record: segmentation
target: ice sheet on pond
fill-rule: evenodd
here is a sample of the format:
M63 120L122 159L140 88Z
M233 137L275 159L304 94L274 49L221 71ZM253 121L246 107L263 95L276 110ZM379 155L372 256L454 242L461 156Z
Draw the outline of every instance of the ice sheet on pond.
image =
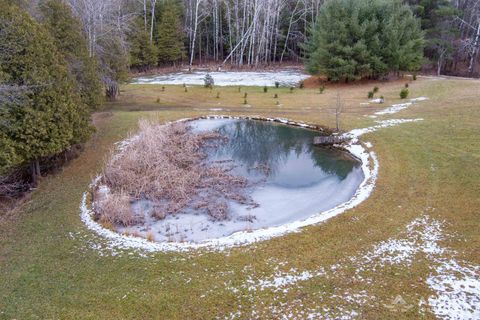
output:
M147 201L134 203L134 210L145 212L146 225L127 228L129 232L135 231L143 235L149 232L153 233L156 241L199 241L218 238L240 231L260 229L305 219L316 213L330 209L351 199L364 177L359 163L337 150L319 148L312 145L313 138L317 133L313 131L274 123L250 120L216 119L192 121L193 130L197 132L215 130L228 137L228 141L217 148L209 150L208 161L233 160L234 165L233 174L245 176L254 182L249 191L252 198L260 206L253 208L232 201L228 202L230 213L229 219L224 221L211 221L208 215L199 213L192 209L157 221L149 217L149 209L152 205ZM269 174L265 177L257 168L262 164L268 164Z
M132 83L135 84L153 84L176 85L180 85L184 84L189 85L204 85L204 79L206 74L209 73L213 78L216 86L275 86L275 82L279 82L281 86L294 86L298 85L300 81L307 79L310 76L298 70L283 70L281 71L249 72L215 72L197 71L189 73L185 72L174 73L135 78Z

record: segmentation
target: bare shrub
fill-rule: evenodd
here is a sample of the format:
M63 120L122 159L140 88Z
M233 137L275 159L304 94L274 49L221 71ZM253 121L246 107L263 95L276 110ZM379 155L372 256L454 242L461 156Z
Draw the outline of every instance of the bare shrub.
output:
M135 214L131 208L130 201L130 196L122 191L118 193L108 193L99 197L99 198L96 202L95 208L98 215L99 215L99 222L105 225L110 225L119 224L125 226L129 226L137 224L143 221L143 217Z
M216 132L193 133L188 124L184 123L175 123L164 126L144 120L140 120L139 125L140 129L138 134L130 138L130 142L108 160L104 168L103 183L107 186L114 197L98 205L102 208L97 212L101 219L108 219L124 225L136 223L137 219L131 212L130 202L137 200L147 200L153 203L153 207L150 212L151 216L157 219L164 219L167 215L179 213L188 207L202 211L215 220L223 220L228 218L228 207L227 200L233 200L240 203L253 204L252 200L245 193L248 182L245 178L233 175L231 171L233 167L223 163L207 164L205 149L215 147L226 139Z
M165 218L167 216L165 208L162 208L162 207L158 205L154 205L151 210L151 216L156 219L161 220Z
M206 207L210 216L216 220L224 220L227 218L228 208L227 204L224 202L214 202Z

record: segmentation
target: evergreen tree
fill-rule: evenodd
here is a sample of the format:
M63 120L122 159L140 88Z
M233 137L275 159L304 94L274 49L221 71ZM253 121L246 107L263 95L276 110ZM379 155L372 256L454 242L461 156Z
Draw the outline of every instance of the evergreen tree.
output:
M145 71L157 65L158 59L158 51L156 45L150 41L149 34L140 24L143 24L143 21L139 21L137 29L131 36L130 63L130 67L143 71Z
M79 22L72 14L70 8L60 0L47 0L39 4L43 17L44 23L50 33L54 38L56 46L63 55L68 63L70 71L74 76L76 81L76 85L84 103L93 109L97 109L101 104L102 100L102 86L96 59L89 56L88 47Z
M421 29L420 21L414 17L413 13L409 7L396 1L383 4L381 10L384 14L383 23L384 25L380 34L384 49L382 57L387 62L389 71L399 72L404 71L418 70L423 63L424 34Z
M321 9L312 37L306 47L308 54L306 65L308 70L312 73L323 72L331 81L349 81L364 78L377 78L391 71L405 71L419 68L422 61L423 39L419 24L408 7L397 1L375 0L329 0Z
M18 98L14 98L7 92L7 99L3 100L0 110L0 143L2 147L0 151L0 171L5 172L15 165L26 163L33 163L32 172L34 177L40 175L38 161L43 157L60 153L73 144L83 142L88 138L92 131L90 124L88 108L83 104L76 90L74 81L69 77L67 65L62 55L58 52L53 39L42 25L32 20L30 16L16 5L0 0L0 32L2 39L0 54L0 73L2 77L0 85L20 93Z
M174 63L181 59L185 58L185 51L183 39L183 34L180 17L180 12L178 4L171 0L164 3L157 30L157 37L156 41L158 49L158 60L160 64L170 63Z
M0 123L0 174L7 172L11 168L18 166L21 162L21 157L17 153L15 149L15 142L9 137L4 129L6 125L5 123Z

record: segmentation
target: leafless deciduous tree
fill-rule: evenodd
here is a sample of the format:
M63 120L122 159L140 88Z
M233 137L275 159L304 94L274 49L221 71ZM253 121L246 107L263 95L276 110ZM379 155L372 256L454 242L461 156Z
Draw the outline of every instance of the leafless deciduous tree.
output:
M340 92L337 92L336 101L335 111L336 125L336 131L339 132L340 130L340 118L341 114L343 111L343 102L341 97Z
M456 41L456 49L457 53L454 60L455 67L459 61L466 60L466 64L468 69L468 75L472 76L476 69L476 65L478 61L480 48L480 0L457 0L452 3L461 13L461 15L457 17L456 21L459 25L460 31L460 37L459 41Z
M107 96L114 99L118 92L118 87L119 73L118 66L124 63L126 68L127 58L118 63L112 63L112 59L117 59L121 56L127 57L128 51L128 44L127 33L131 31L133 19L138 15L137 3L127 0L67 0L74 14L81 20L85 35L88 41L88 48L90 57L97 57L103 72L102 77L106 87ZM146 3L144 7L146 10Z
M308 29L315 21L319 9L324 0L185 0L185 29L188 36L190 54L189 63L193 63L194 59L212 59L223 64L228 62L238 65L256 65L282 61L287 55L291 58L299 58L301 50L299 43L306 39Z

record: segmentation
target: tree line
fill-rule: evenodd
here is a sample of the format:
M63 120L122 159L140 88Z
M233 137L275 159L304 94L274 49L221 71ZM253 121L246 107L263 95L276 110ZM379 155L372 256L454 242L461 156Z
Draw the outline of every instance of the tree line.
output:
M81 20L88 42L90 56L98 56L105 66L116 66L112 69L104 68L104 81L111 84L109 96L113 99L118 92L118 82L124 80L128 67L138 71L145 71L158 66L212 62L221 65L225 64L256 67L285 62L308 62L315 50L315 41L319 41L316 32L321 24L326 29L341 28L333 31L348 36L342 28L354 26L345 23L353 18L349 15L344 19L335 12L330 13L341 20L325 24L326 19L335 20L326 13L331 6L343 7L349 3L341 0L102 0L65 0L70 6L75 16ZM376 8L383 5L374 0L358 0L355 5L365 7L359 11L369 13L371 18L361 17L371 21L381 20L385 23L391 6L398 8L405 14L414 13L407 23L419 23L421 34L414 25L416 34L411 37L423 38L423 54L425 58L420 63L421 67L438 73L472 76L477 75L480 45L480 0L403 0L383 1L388 11L375 13L383 16L372 17ZM398 13L392 12L392 19L405 18ZM390 33L395 27L408 28L400 25L394 26L393 20L390 24ZM390 34L390 39L401 34L402 29L395 34ZM412 67L418 68L418 61L416 57ZM388 35L384 34L382 40L387 41ZM372 29L370 33L380 31Z
M40 164L41 159L64 152L72 146L86 141L93 131L90 121L90 112L100 106L102 100L101 85L97 62L89 57L81 26L71 13L68 7L59 1L46 1L39 5L36 19L19 6L9 1L0 0L0 173L0 177L18 167L29 164L34 184L41 173Z
M303 62L311 56L313 48L309 44L317 39L314 31L321 25L329 29L333 27L323 21L330 18L325 12L332 6L341 7L348 6L347 2L338 0L139 0L139 4L132 6L137 8L138 19L137 26L143 26L143 32L148 34L135 37L136 43L133 55L133 66L138 69L145 69L182 62L188 65L198 62L213 62L221 65L226 63L238 66L246 65L256 67L289 61ZM405 13L413 12L413 19L417 20L424 39L423 52L425 58L420 62L424 69L441 73L472 76L478 75L478 64L480 45L480 0L395 0L386 1L383 5L388 7L394 5ZM362 12L372 13L378 5L378 1L358 0L355 5L366 7ZM352 27L341 21L334 21L336 31L343 32L343 27ZM170 55L166 52L155 52L155 48L169 47L175 54ZM387 12L380 12L376 19L386 19ZM349 15L346 19L352 21ZM396 12L395 17L401 16Z
M470 77L479 75L478 65L480 45L480 0L408 0L407 2L411 7L416 16L420 19L422 29L425 34L425 56L438 75L443 74L461 75Z
M323 0L168 0L164 1L150 0L142 0L141 12L144 30L149 33L148 37L142 36L161 49L161 44L167 43L172 47L182 47L184 55L177 55L173 58L161 52L157 61L159 65L175 62L183 58L190 66L195 62L213 61L222 64L228 63L239 66L246 65L255 66L281 62L285 60L292 60L301 61L303 50L300 44L307 40L308 30L315 20ZM163 30L170 13L170 35L176 35L175 39L165 40L167 36ZM151 54L151 50L145 43L143 47ZM148 57L143 52L140 57ZM170 11L174 10L175 14L171 15Z

